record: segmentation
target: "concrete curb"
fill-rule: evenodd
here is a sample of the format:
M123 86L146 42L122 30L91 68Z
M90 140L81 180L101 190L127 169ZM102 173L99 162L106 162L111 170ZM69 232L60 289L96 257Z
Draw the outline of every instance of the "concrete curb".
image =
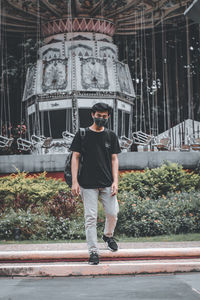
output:
M155 259L173 259L180 258L178 259L189 258L200 258L200 247L192 248L170 248L138 249L121 249L116 252L111 252L107 250L101 250L100 253L101 260L118 260ZM16 261L20 262L27 261L43 261L47 260L54 261L58 260L77 261L83 261L88 260L88 250L70 250L66 251L62 250L44 251L40 251L0 251L0 263L7 262Z
M182 248L157 248L135 249L121 249L116 252L111 252L107 250L100 250L100 264L92 266L87 264L88 258L88 251L85 249L73 250L37 250L19 251L8 250L0 251L0 276L26 276L35 277L74 276L90 276L113 275L147 274L160 273L168 273L200 271L200 247L188 247Z
M184 261L169 261L140 261L134 262L126 261L128 262L108 263L101 263L98 265L94 265L92 266L85 263L66 263L36 264L0 264L0 276L21 276L40 277L44 276L49 277L74 276L80 276L119 275L142 274L164 273L187 272L196 271L200 271L200 260Z

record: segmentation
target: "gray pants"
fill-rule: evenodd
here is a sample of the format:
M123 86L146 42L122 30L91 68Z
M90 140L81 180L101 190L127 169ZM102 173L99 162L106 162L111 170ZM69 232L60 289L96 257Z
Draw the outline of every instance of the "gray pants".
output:
M82 199L84 204L85 228L86 232L86 238L88 246L89 253L94 252L99 253L97 241L97 231L96 224L97 226L98 204L98 197L100 196L101 201L103 205L106 217L104 233L107 237L112 237L113 235L117 220L117 215L119 211L119 207L116 195L111 197L111 185L110 187L93 189L85 189L82 187L80 188L81 194Z

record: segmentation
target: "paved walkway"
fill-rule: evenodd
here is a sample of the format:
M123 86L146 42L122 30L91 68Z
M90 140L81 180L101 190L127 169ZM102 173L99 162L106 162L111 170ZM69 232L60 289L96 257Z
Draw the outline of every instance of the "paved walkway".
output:
M46 250L50 251L51 249L52 251L59 250L83 250L87 249L87 244L85 243L71 243L68 242L64 243L59 243L37 244L0 244L0 251L21 251ZM186 242L146 242L140 243L142 242L137 242L133 243L125 242L122 243L118 242L119 248L120 249L137 249L158 248L181 248L196 247L200 247L200 241L188 241ZM99 248L103 250L105 249L105 247L104 243L99 243Z
M82 277L70 278L13 278L0 278L0 300L51 300L87 300L91 299L100 300L120 300L124 299L129 300L180 300L196 300L200 299L200 273L190 273L192 274L170 275L127 276L103 277L94 278L92 277L86 278Z

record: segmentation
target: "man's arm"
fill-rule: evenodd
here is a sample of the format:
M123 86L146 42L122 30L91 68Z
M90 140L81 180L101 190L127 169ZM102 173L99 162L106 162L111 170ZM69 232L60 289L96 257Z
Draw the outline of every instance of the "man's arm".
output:
M78 175L79 161L80 153L78 152L73 152L72 157L71 164L72 180L72 193L74 196L79 195L80 191L80 187L78 181L78 177L77 179Z
M112 192L111 196L112 195L113 196L117 194L118 190L118 179L119 163L117 154L112 154L112 167L113 183L111 188Z

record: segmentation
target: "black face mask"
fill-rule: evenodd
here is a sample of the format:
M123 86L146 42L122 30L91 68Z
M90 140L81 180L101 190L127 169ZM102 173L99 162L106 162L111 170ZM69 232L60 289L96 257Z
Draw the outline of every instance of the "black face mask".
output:
M108 122L108 119L99 118L95 118L95 116L93 119L96 125L99 127L105 126Z

